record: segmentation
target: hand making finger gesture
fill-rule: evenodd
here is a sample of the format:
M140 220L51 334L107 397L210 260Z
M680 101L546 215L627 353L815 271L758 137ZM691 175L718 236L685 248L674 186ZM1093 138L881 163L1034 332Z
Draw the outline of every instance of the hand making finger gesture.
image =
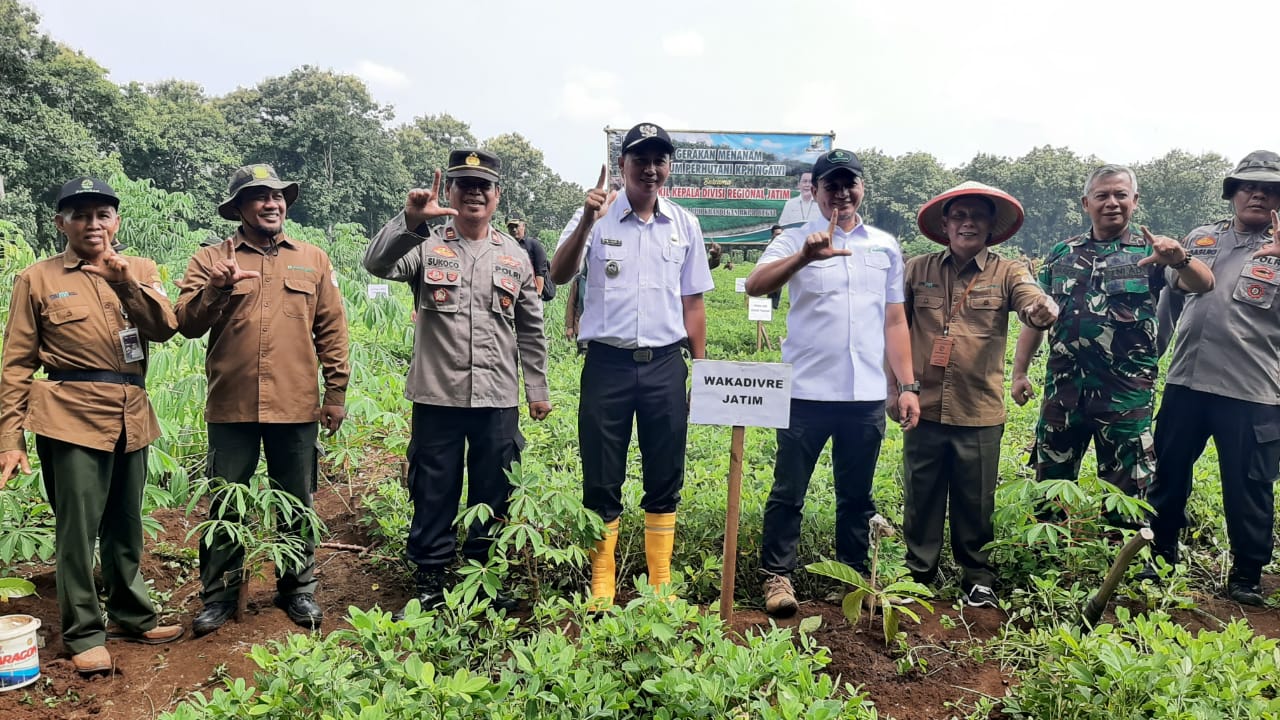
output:
M423 223L435 218L458 215L458 211L453 208L447 208L439 206L439 193L441 181L441 171L437 169L434 173L433 181L431 189L415 188L409 191L404 209L407 226L411 231Z
M240 269L236 258L234 241L228 237L221 246L221 256L211 269L210 278L210 284L217 288L225 288L234 286L238 281L260 277L260 272Z
M1187 254L1181 243L1171 238L1160 235L1153 235L1146 226L1141 226L1140 229L1147 244L1152 253L1139 261L1138 266L1144 266L1155 264L1162 266L1167 266L1179 263L1186 259Z
M129 264L125 257L115 252L114 248L108 247L97 265L82 264L80 269L84 272L100 277L110 283L125 283L133 280Z
M605 193L605 189L608 176L608 170L607 165L602 165L597 185L588 192L584 204L584 215L598 220L606 211L616 196L616 192Z
M808 262L830 258L836 256L846 256L851 255L850 249L837 249L832 246L832 240L839 218L839 211L833 208L828 229L824 232L819 232L808 235L802 248L803 259Z
M1280 214L1275 210L1271 210L1271 225L1272 235L1268 243L1264 245L1257 251L1253 254L1252 258L1268 257L1280 257L1280 242L1278 242L1275 233L1280 232Z

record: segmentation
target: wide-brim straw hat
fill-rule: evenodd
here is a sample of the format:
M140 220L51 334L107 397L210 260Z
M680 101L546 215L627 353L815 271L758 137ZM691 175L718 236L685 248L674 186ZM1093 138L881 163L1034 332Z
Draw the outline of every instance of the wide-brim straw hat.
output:
M1016 234L1024 222L1025 214L1022 206L1017 199L1002 190L979 182L969 181L948 190L928 201L918 212L917 222L920 232L931 240L943 245L949 245L950 241L944 231L944 211L952 200L968 196L985 198L993 204L995 210L989 239L985 242L989 246L999 244Z

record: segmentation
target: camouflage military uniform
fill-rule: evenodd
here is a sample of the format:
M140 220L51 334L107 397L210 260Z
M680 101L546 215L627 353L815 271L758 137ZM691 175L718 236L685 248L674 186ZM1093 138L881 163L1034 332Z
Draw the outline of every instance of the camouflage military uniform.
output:
M1156 350L1156 298L1166 282L1159 266L1139 267L1137 263L1150 252L1142 236L1126 231L1121 237L1105 241L1094 240L1092 232L1065 240L1052 250L1039 273L1040 284L1061 307L1059 319L1050 332L1050 347L1042 411L1036 430L1036 444L1031 460L1039 479L1076 479L1090 439L1094 440L1098 461L1098 476L1133 495L1144 490L1154 472L1153 440L1150 431L1158 356Z

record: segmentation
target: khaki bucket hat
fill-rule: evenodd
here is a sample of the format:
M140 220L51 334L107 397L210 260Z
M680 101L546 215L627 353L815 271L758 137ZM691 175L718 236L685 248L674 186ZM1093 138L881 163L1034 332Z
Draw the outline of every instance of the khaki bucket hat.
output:
M229 183L227 199L218 206L218 213L222 218L232 221L240 221L235 205L238 194L245 189L253 187L266 187L283 192L287 205L292 206L299 195L299 183L281 180L272 166L265 164L253 164L238 168L233 174Z

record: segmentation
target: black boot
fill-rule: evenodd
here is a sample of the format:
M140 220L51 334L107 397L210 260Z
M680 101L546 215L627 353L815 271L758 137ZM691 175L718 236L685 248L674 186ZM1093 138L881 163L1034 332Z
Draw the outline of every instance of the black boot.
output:
M444 603L444 591L449 585L446 570L442 568L419 568L415 573L415 581L418 594L416 598L419 602L422 610L432 609ZM403 620L407 606L398 613L393 614L393 620Z
M1230 599L1243 605L1266 607L1266 599L1263 595L1260 583L1261 575L1261 569L1246 569L1234 565L1228 577L1227 594Z

